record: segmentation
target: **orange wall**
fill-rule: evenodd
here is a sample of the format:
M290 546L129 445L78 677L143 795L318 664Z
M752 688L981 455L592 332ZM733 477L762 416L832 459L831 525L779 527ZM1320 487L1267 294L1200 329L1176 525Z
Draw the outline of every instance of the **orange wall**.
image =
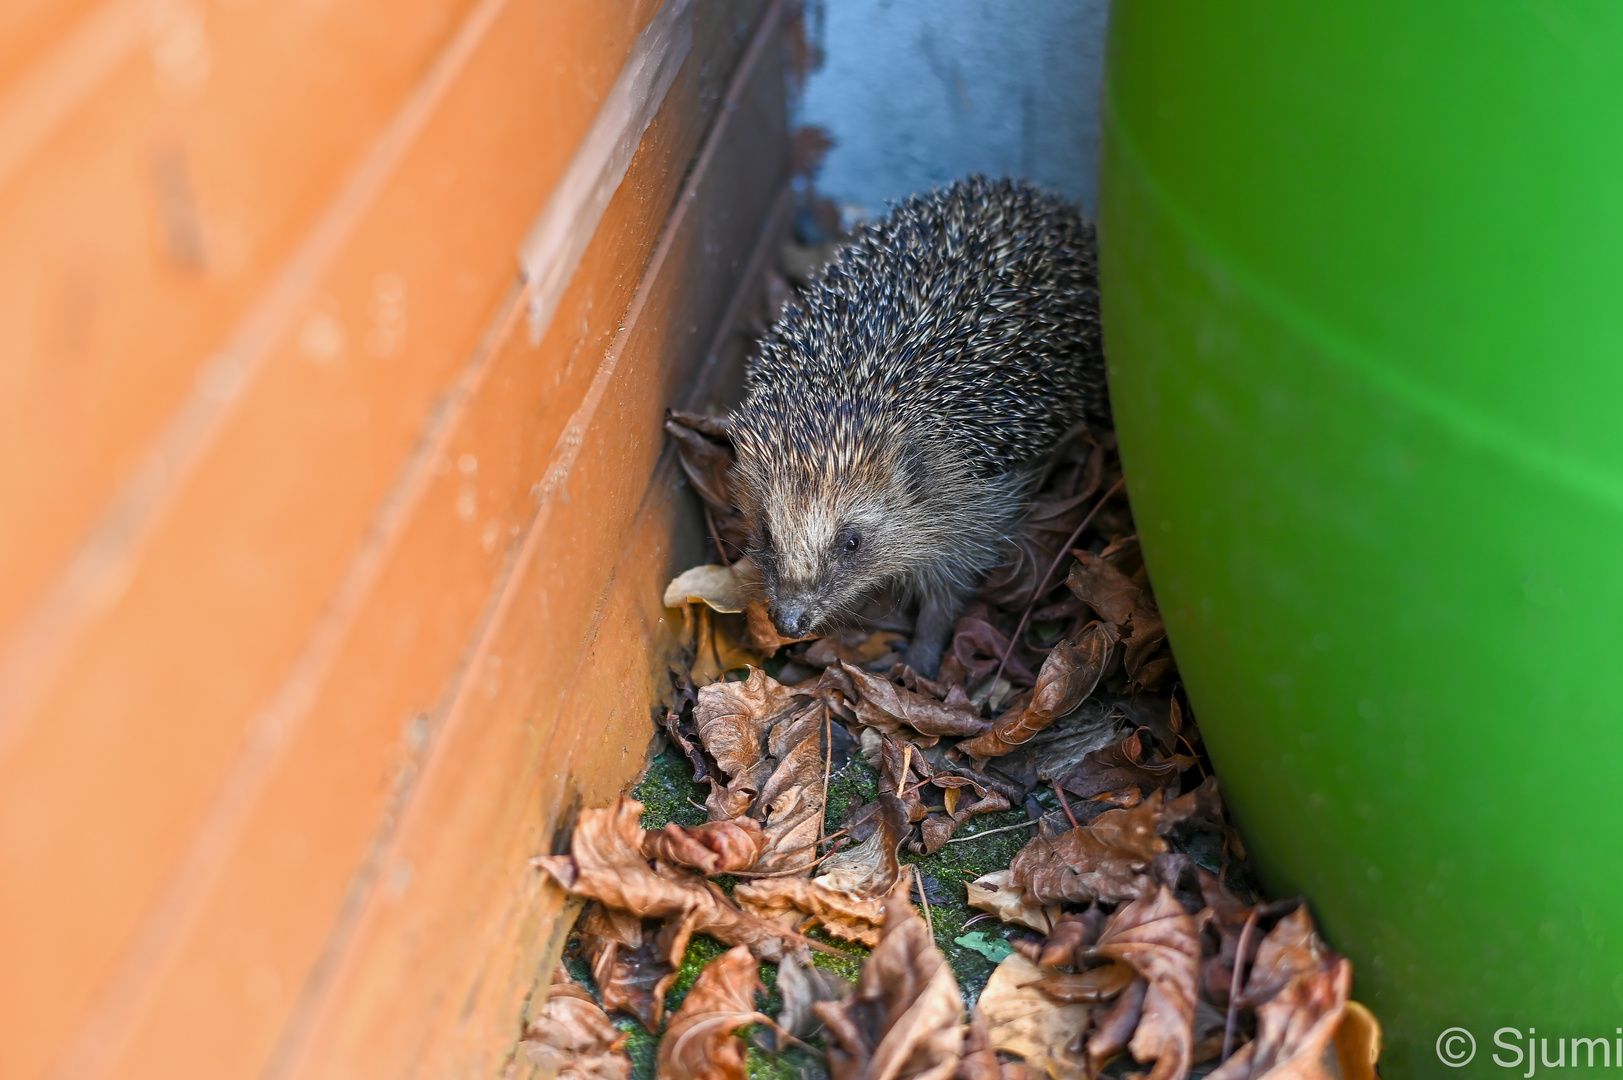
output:
M604 800L640 768L665 632L657 600L687 506L658 431L661 409L693 399L735 293L783 208L785 14L781 0L696 0L692 47L539 343L529 341L515 253L598 112L658 0L346 0L268 5L180 0L9 4L0 22L0 466L0 1077L479 1076L501 1073L547 955L558 901L525 868L573 799Z

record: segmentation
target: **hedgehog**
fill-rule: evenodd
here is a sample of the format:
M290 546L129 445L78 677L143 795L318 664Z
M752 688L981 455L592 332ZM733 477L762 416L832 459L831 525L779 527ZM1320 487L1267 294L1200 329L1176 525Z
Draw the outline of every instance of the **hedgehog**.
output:
M933 676L962 605L988 572L1005 557L1045 456L1078 426L1110 418L1099 321L1095 231L1066 200L1021 182L973 177L901 202L878 220L862 226L769 329L747 371L743 400L728 418L736 453L733 487L750 536L748 547L780 634L799 638L837 625L886 588L916 601L918 613L905 659L916 671Z

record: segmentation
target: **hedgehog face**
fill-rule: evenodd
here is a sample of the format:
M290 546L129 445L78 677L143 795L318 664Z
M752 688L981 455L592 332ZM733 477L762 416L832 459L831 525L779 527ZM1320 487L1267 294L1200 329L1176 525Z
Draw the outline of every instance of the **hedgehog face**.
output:
M920 554L917 522L923 509L916 487L903 462L893 460L882 464L867 463L843 476L820 476L817 483L806 483L806 477L783 476L756 493L750 515L754 529L753 560L760 569L779 633L798 637L827 628L831 621L856 610L876 590L905 576Z

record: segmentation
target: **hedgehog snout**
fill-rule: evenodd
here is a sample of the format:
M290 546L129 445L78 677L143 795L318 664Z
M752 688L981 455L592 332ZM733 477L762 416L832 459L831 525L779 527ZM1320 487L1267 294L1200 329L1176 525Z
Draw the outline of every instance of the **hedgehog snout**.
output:
M793 637L803 637L809 633L814 623L814 614L811 607L804 598L796 597L792 598L784 597L777 600L773 605L774 622L780 634Z

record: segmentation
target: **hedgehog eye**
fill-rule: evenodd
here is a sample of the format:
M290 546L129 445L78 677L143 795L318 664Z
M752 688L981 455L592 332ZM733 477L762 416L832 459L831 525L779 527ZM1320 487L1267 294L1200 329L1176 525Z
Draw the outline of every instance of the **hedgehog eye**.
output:
M843 553L855 552L860 546L861 538L859 532L853 528L846 528L840 533L839 544L840 548Z

